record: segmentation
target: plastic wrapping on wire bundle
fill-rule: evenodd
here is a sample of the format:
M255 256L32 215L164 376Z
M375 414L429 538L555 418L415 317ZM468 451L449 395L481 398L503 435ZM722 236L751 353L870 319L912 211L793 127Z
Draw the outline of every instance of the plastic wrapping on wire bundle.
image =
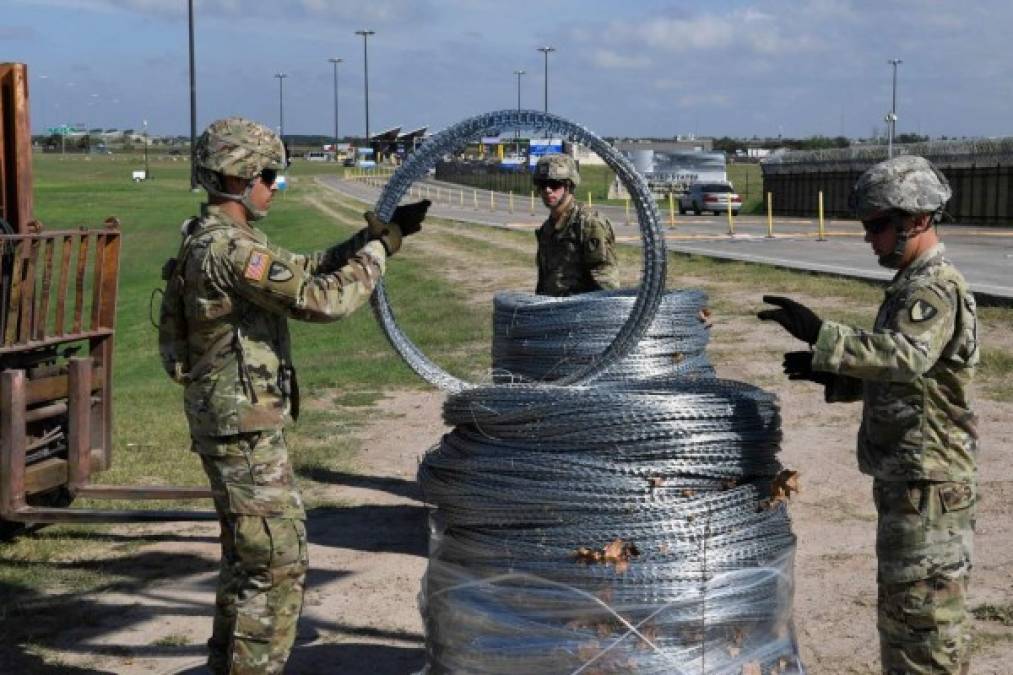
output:
M791 621L794 541L786 509L770 492L782 468L778 461L780 419L775 397L748 385L715 379L673 378L660 388L649 382L590 387L506 385L475 388L449 397L444 410L446 422L457 426L423 459L418 477L428 503L434 505L430 563L423 585L422 602L427 634L427 673L442 673L686 673L801 672Z
M632 290L592 292L568 297L551 297L518 292L499 293L494 297L493 378L497 382L553 381L587 366L607 347L631 312L636 295ZM706 324L707 294L698 290L675 290L664 293L659 309L640 342L622 359L597 378L595 384L674 377L713 377L714 371L705 353L710 334Z

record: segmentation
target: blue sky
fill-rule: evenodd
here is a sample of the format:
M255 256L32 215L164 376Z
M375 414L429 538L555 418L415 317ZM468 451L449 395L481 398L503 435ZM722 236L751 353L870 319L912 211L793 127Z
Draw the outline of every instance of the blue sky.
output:
M550 111L583 123L601 135L830 135L869 136L890 107L890 58L900 58L897 132L998 137L1013 134L1012 3L999 1L714 0L710 2L573 0L492 2L485 0L197 0L198 126L224 115L239 114L278 126L278 72L285 72L285 132L331 134L333 127L332 57L345 59L339 69L341 133L362 133L364 124L362 39L353 33L362 27L377 31L369 40L370 127L373 132L394 126L442 128L475 113L516 106L516 70L522 69L522 106L542 108L543 56L535 48L546 43L557 49L549 58ZM139 128L145 118L154 133L189 133L186 0L5 0L0 29L1 59L29 63L34 130L69 121L92 127Z

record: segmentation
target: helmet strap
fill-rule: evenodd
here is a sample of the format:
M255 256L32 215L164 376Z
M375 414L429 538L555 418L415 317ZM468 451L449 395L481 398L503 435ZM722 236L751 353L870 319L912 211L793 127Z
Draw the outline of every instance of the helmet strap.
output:
M901 220L895 225L896 241L894 248L890 253L879 257L878 261L881 266L890 269L899 269L901 264L906 247L911 235L911 231L908 227L909 219L905 219Z

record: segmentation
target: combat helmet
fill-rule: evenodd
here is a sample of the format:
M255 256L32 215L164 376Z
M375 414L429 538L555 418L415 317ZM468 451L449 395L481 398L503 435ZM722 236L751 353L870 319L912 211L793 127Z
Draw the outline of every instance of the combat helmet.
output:
M249 198L256 177L266 169L283 170L286 165L286 154L283 142L270 128L242 117L229 117L212 122L198 139L195 148L196 179L210 195L242 203L255 221L267 215L265 211L254 208ZM249 182L242 194L225 193L223 176L239 177Z
M859 220L865 222L893 215L897 234L897 242L892 252L879 258L880 265L891 268L898 267L910 234L904 216L932 214L933 222L938 222L942 218L943 208L952 195L952 191L946 178L933 164L923 157L903 155L878 163L862 174L856 182L849 197L849 206Z
M556 153L544 155L538 159L533 175L533 182L537 185L540 181L557 180L564 180L569 181L574 189L580 184L580 177L576 162L570 156Z

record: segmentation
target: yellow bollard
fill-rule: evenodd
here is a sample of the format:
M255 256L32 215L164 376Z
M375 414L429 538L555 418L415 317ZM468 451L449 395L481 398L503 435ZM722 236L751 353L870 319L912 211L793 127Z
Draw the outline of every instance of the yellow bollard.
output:
M495 204L494 193L491 189L489 192L490 198L490 211L494 211L495 209Z
M514 212L514 194L512 190L511 190L509 194L509 212L512 213Z
M459 189L459 203L460 207L464 208L464 202L463 189Z
M625 225L631 225L630 214L630 200L628 196L625 199Z
M767 238L774 238L773 231L772 208L772 193L767 191Z
M589 208L593 208L592 199L592 194L590 190L587 192L588 206Z
M479 208L477 196L477 189L473 189L473 207L476 212Z
M819 232L818 241L826 241L825 235L824 208L823 191L818 191Z
M729 195L727 203L728 230L728 236L735 236L734 223L732 211L732 200Z
M535 195L534 191L531 191L530 196L530 215L535 216Z
M674 227L676 224L675 218L674 199L673 193L669 192L668 195L669 217L669 226Z

